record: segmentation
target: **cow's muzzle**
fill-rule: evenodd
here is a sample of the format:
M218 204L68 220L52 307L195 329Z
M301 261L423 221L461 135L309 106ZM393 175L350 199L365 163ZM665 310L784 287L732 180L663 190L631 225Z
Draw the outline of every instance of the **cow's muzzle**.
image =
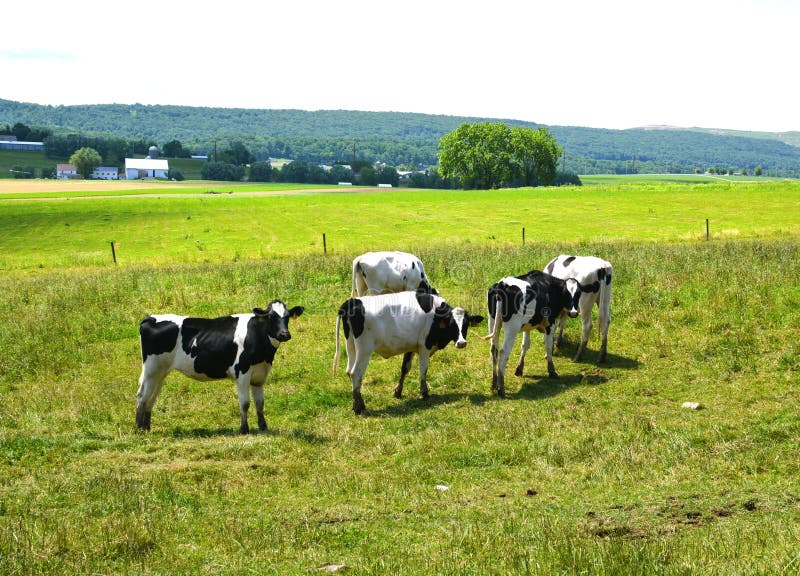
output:
M579 314L577 310L573 309L569 311L568 314L570 318L576 318Z
M282 332L284 333L279 333L276 338L279 342L285 342L290 340L292 335L288 332Z
M467 342L465 341L459 341L455 343L456 348L457 348L461 349L466 347L467 346Z

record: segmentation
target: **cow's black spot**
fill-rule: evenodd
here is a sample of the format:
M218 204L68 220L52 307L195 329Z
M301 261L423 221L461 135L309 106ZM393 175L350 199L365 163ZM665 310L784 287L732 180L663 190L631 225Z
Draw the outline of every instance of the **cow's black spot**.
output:
M423 288L422 283L415 294L417 301L420 306L425 313L429 313L433 308L433 295Z
M181 329L183 350L194 359L194 370L199 374L204 374L211 378L220 379L226 377L228 367L232 366L235 360L237 352L237 347L234 341L234 335L238 319L232 316L226 316L214 319L194 318L185 318Z
M143 364L149 355L156 354L160 354L171 351L175 348L180 330L178 325L171 321L163 321L157 322L154 317L148 316L141 321L140 326L140 338Z
M530 284L526 292L526 305L535 299L535 311L528 324L538 326L547 320L548 325L552 325L570 303L571 297L566 286L566 281L535 270L522 277Z
M599 268L596 273L598 280L602 281L605 278L606 274L606 270L603 268Z
M440 350L446 347L449 342L458 340L459 333L458 327L452 314L452 309L447 302L442 302L435 310L432 324L429 333L426 338L425 343L426 348L430 350L434 347Z
M568 267L576 258L576 256L568 256L562 263L563 267Z
M599 291L600 285L600 281L596 281L589 284L581 284L579 289L583 292L591 293L595 293Z
M607 286L611 284L612 278L612 274L610 273L609 272L606 276L606 284Z
M270 320L268 315L254 315L248 322L246 335L244 343L244 347L237 363L234 367L236 375L247 372L252 366L264 362L272 365L277 348L273 346L269 338L271 330L270 327Z
M365 311L363 303L359 298L352 298L343 303L338 312L338 314L342 319L345 338L349 338L350 329L352 328L354 338L358 338L364 331L365 317Z

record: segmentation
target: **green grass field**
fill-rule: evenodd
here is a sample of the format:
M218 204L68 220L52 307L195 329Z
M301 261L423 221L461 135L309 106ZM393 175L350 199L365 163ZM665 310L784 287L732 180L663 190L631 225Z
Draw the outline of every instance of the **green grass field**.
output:
M57 200L0 200L0 479L0 574L308 574L323 566L345 564L348 574L725 574L791 574L800 571L800 395L800 281L800 184L785 182L753 184L650 184L484 192L408 192L245 196L241 194ZM580 330L573 320L555 360L561 379L548 379L540 338L535 338L523 378L508 376L505 401L490 394L491 369L485 323L471 332L467 349L440 351L430 361L430 399L419 400L416 361L401 401L391 397L401 358L372 359L364 382L367 416L353 416L348 377L331 375L336 309L349 296L351 258L367 249L408 249L422 257L433 283L451 303L485 315L485 288L502 276L541 267L561 251L600 255L616 266L608 364L594 365L599 341L594 333L584 363L571 363ZM266 387L267 433L238 436L238 406L233 382L196 383L178 374L169 376L154 411L151 433L134 431L135 396L141 360L137 335L138 320L153 311L215 316L263 306L276 296L307 311L290 325L294 339L282 345ZM108 241L117 241L119 265L112 264ZM328 233L328 257L322 255L321 233ZM705 218L711 219L712 240L705 242ZM700 402L701 410L683 409L685 401Z

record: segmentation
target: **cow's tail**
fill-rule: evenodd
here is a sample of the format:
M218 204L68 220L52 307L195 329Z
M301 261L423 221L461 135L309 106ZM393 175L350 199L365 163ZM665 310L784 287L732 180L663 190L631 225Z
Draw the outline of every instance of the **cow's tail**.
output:
M498 343L500 331L503 322L502 317L502 305L503 299L497 297L497 293L492 295L495 299L495 312L492 332L485 336L478 336L485 341L491 340L496 347Z
M336 343L334 360L333 361L333 375L335 378L337 370L339 361L340 353L340 326L342 318L342 313L337 314L336 326L335 333L336 331L335 339Z
M360 258L356 257L353 261L352 282L351 298L358 296L357 281L358 283L358 276L360 272Z

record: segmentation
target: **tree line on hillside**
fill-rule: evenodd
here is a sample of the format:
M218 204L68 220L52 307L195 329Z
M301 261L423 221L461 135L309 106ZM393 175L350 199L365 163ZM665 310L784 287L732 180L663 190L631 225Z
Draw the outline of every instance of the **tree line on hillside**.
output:
M177 140L196 154L212 154L236 141L244 142L257 159L286 158L321 163L367 158L398 167L422 169L436 164L439 139L465 122L474 123L489 119L391 112L260 110L172 106L118 105L46 106L0 99L0 122L24 122L30 125L52 127L54 134L63 135L72 132L162 143ZM549 130L563 148L562 169L584 173L630 173L632 168L639 172L689 173L714 167L754 170L760 164L768 174L800 176L800 148L774 139L715 134L701 131L672 129L652 130L644 129L612 130L550 125ZM512 120L501 120L510 126L537 128L539 124Z

